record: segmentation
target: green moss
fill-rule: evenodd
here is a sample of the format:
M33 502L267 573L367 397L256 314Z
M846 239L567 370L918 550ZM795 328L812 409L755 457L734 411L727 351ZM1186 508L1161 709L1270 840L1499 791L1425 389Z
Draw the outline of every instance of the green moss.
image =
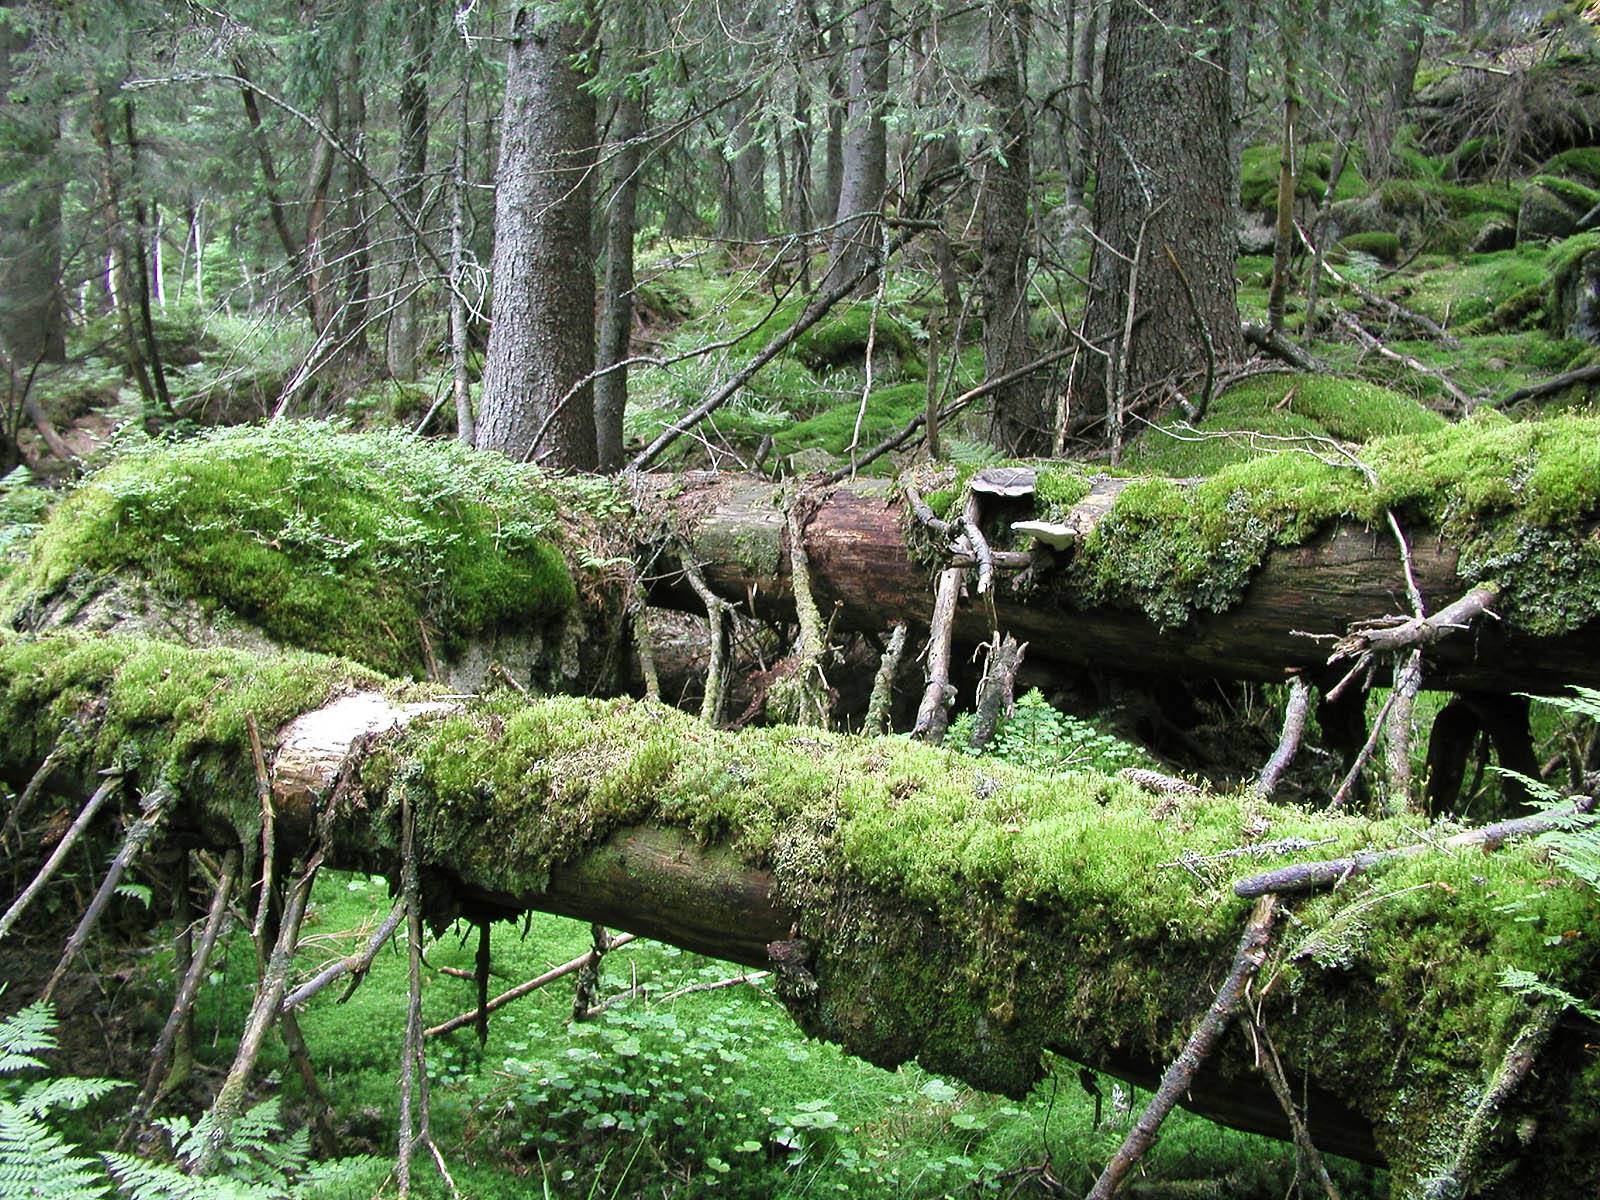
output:
M1352 453L1326 440L1224 467L1194 486L1156 479L1130 485L1085 545L1085 557L1061 585L1076 603L1137 607L1161 627L1180 626L1194 610L1222 611L1235 603L1270 547L1297 543L1338 517L1375 522L1387 509L1431 524L1461 548L1461 578L1500 586L1503 616L1516 627L1537 635L1555 635L1600 617L1600 546L1587 534L1587 523L1600 508L1600 420L1570 416L1518 424L1493 416L1416 435L1377 438ZM1377 486L1370 486L1354 455L1376 475Z
M1208 475L1222 467L1284 449L1282 439L1330 438L1359 443L1379 436L1425 432L1442 427L1445 421L1408 397L1375 384L1334 376L1306 374L1271 374L1245 381L1216 398L1198 432L1177 421L1166 421L1147 429L1123 460L1129 471L1183 477Z
M1509 185L1497 184L1462 185L1445 182L1436 178L1421 179L1392 179L1379 188L1379 197L1384 206L1392 211L1416 214L1444 214L1458 217L1477 212L1496 212L1513 218L1518 214L1519 198L1517 190Z
M1084 470L1065 464L1056 463L1038 468L1034 497L1037 515L1044 520L1059 520L1092 489L1092 482Z
M864 358L870 337L877 353L888 351L905 357L913 351L914 344L909 331L896 317L880 308L874 321L871 303L858 303L838 308L795 339L794 350L798 357L809 366L816 368L835 366L851 360Z
M174 595L221 607L285 644L347 655L393 673L420 670L424 661L418 622L427 622L435 645L446 652L475 635L513 625L531 626L565 610L575 599L574 584L556 540L561 502L607 503L493 456L473 454L451 442L425 442L397 432L351 435L323 425L287 423L217 432L191 441L141 447L92 477L56 509L36 540L30 563L11 583L7 608L48 598L87 576L137 571Z
M1541 175L1530 181L1530 186L1539 186L1554 194L1563 202L1573 209L1576 215L1580 216L1600 202L1600 192L1579 182L1555 176Z
M1352 234L1342 238L1338 244L1341 249L1346 251L1366 254L1383 262L1392 264L1399 261L1402 251L1400 239L1395 234L1383 232L1368 232Z
M848 450L862 409L859 395L780 431L774 438L775 448L784 455L802 449L816 447L836 456L844 455ZM868 396L865 413L861 420L859 447L863 450L872 448L889 435L901 429L926 407L926 387L923 383L913 382L876 389Z
M1540 167L1539 174L1545 176L1555 176L1584 183L1593 188L1600 188L1600 148L1585 146L1567 150L1557 154Z
M1467 255L1458 260L1450 259L1411 275L1406 282L1410 294L1405 301L1407 305L1452 328L1487 316L1513 296L1529 287L1542 287L1547 278L1546 251L1543 246L1523 245L1514 249L1491 253Z
M1241 155L1240 200L1243 209L1269 215L1276 211L1281 152L1277 144L1247 147ZM1300 147L1300 175L1297 181L1296 198L1320 202L1327 189L1328 175L1332 168L1333 145L1329 142L1316 142ZM1364 194L1367 186L1353 155L1347 157L1335 194L1335 200L1349 199Z

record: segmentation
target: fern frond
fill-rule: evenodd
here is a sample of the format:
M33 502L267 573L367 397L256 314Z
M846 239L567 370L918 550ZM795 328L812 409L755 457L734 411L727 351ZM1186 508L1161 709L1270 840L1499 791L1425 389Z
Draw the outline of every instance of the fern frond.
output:
M191 1177L173 1165L151 1162L134 1156L109 1152L101 1155L116 1182L119 1193L130 1200L286 1200L288 1193L283 1190L216 1177Z
M62 1077L36 1083L27 1088L17 1100L18 1105L34 1116L42 1117L59 1108L74 1110L82 1107L118 1088L129 1085L119 1081L97 1078Z
M66 1142L52 1129L19 1105L0 1101L0 1197L36 1197L40 1200L102 1200L110 1191L104 1174L92 1159L78 1155L75 1147Z
M39 1000L0 1022L0 1074L10 1074L21 1070L42 1068L44 1064L33 1054L53 1049L58 1045L55 1033L56 1021L52 1004Z

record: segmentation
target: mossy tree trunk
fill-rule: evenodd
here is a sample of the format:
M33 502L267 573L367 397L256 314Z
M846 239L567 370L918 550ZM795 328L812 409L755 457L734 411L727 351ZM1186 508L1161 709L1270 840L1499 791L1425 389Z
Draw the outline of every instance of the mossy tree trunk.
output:
M1229 963L1247 905L1231 895L1232 851L1268 811L1279 842L1249 862L1326 856L1415 838L1407 829L1264 808L1253 796L1202 796L1155 805L1133 786L1090 776L1041 778L896 739L860 739L785 728L717 735L677 711L636 701L412 701L336 660L185 650L161 643L67 637L0 647L0 774L25 777L53 744L69 746L77 779L118 760L139 765L129 797L160 782L178 795L175 833L221 850L255 839L258 810L243 715L257 713L278 733L272 773L279 853L298 854L319 837L328 865L397 874L402 794L412 810L429 919L510 917L532 908L584 918L776 972L780 996L806 1031L886 1066L912 1059L981 1087L1018 1095L1042 1076L1047 1049L1147 1084L1185 1040ZM1499 985L1500 966L1530 960L1547 929L1593 929L1598 915L1592 893L1554 881L1540 856L1511 848L1486 857L1413 856L1363 880L1364 892L1294 900L1293 937L1272 947L1254 999L1323 1148L1392 1166L1399 1196L1451 1162L1485 1081L1527 1017ZM1538 1072L1491 1117L1476 1181L1522 1196L1578 1195L1600 1183L1590 1029L1575 1019L1562 1022ZM1196 1077L1186 1102L1229 1123L1285 1136L1285 1114L1253 1068L1247 1036L1234 1032ZM1569 946L1536 961L1548 981L1585 996L1597 987L1593 956ZM85 705L97 706L93 733L72 731ZM1188 870L1169 860L1183 849L1199 856Z

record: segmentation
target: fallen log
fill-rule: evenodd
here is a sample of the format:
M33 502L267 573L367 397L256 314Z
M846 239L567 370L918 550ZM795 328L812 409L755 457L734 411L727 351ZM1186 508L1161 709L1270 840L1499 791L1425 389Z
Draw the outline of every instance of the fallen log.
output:
M1236 597L1218 599L1223 611L1192 608L1181 623L1163 626L1130 600L1093 603L1074 593L1074 573L1092 570L1072 554L1058 555L1052 568L1036 567L1022 587L999 580L993 592L996 625L1030 644L1033 658L1146 672L1169 672L1280 682L1289 669L1324 678L1329 645L1361 623L1377 622L1409 611L1402 558L1381 522L1329 521L1293 545L1269 546ZM824 610L837 605L839 629L874 631L908 618L927 628L932 615L934 566L918 559L895 487L880 481L858 481L826 488L804 534L814 593ZM781 550L783 520L774 485L741 477L698 474L658 482L673 489L672 510L689 523L689 537L708 584L727 600L750 606L758 618L773 618L793 611ZM1472 632L1428 646L1428 684L1441 690L1554 691L1574 682L1600 687L1600 619L1557 634L1534 633L1507 607L1508 621L1477 625ZM1462 597L1484 581L1464 574L1461 544L1415 523L1413 558L1419 587L1437 608ZM1103 530L1114 501L1128 492L1128 480L1096 477L1065 519ZM992 632L987 606L972 603L957 609L953 635L960 645L981 645ZM1600 575L1600 558L1587 527L1573 539ZM682 595L663 588L657 602L684 605Z
M1336 856L1411 842L1403 825L1278 811L1251 795L1150 798L1130 784L1093 776L1041 776L907 742L783 728L721 733L650 702L550 699L519 706L433 699L415 685L391 685L344 661L61 635L0 645L0 776L24 781L90 705L102 713L95 736L70 742L61 777L86 781L115 758L138 765L124 794L135 795L159 779L174 791L173 833L220 849L253 842L261 821L243 716L254 713L276 754L270 768L278 844L285 855L316 847L331 866L396 873L402 794L416 817L416 850L431 922L551 910L775 972L778 994L806 1031L886 1066L912 1059L978 1086L1017 1095L1040 1077L1047 1050L1149 1084L1202 1015L1227 967L1245 908L1218 874L1157 869L1179 844L1201 857L1261 836L1334 838ZM1397 863L1348 919L1344 893L1294 900L1293 936L1263 964L1256 1019L1269 1029L1320 1148L1391 1166L1398 1195L1458 1161L1454 1138L1473 1123L1472 1180L1525 1196L1571 1195L1600 1185L1600 1124L1587 1026L1573 1017L1558 1024L1539 1070L1491 1112L1470 1104L1526 1022L1497 981L1503 964L1536 970L1552 986L1589 996L1600 982L1586 932L1600 925L1595 897L1514 845L1492 856L1424 856ZM1254 1070L1247 1037L1229 1034L1190 1083L1186 1103L1231 1124L1289 1136L1284 1110ZM303 756L279 773L284 746L320 746L320 769ZM334 714L353 714L342 750Z

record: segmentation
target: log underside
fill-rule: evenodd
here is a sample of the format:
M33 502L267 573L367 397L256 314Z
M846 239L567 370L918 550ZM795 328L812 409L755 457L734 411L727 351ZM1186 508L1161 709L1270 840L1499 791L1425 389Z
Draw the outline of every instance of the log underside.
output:
M957 610L955 639L970 646L986 641L995 627L1030 643L1030 658L1148 673L1171 673L1280 682L1294 669L1325 677L1330 646L1356 622L1411 613L1399 551L1389 530L1341 521L1298 546L1273 548L1238 602L1224 613L1196 612L1179 628L1162 630L1139 612L1108 607L1068 608L1043 588L1020 592L1003 580L996 586L993 624L984 604L970 601ZM824 613L837 610L839 628L877 633L908 617L926 627L933 604L932 572L908 555L898 496L881 481L861 481L826 489L804 533L814 592ZM729 601L752 603L757 616L772 617L792 610L783 544L785 518L772 485L743 477L674 476L672 508L685 518L707 582ZM1492 622L1428 648L1428 687L1465 691L1558 691L1573 683L1600 687L1600 621L1559 637L1534 637ZM1408 530L1418 586L1434 610L1458 598L1476 581L1458 577L1456 549L1426 529ZM1123 480L1100 480L1079 507L1090 511ZM1044 574L1072 571L1071 556L1058 556Z
M395 874L397 789L406 788L417 818L431 916L509 917L532 908L595 921L778 974L780 995L805 1030L885 1066L911 1059L984 1088L1019 1093L1038 1079L1047 1048L1148 1086L1209 1001L1244 915L1219 875L1163 867L1157 858L1248 841L1254 801L1207 796L1169 806L1107 781L1045 780L891 739L860 739L782 729L719 735L670 710L629 701L549 700L517 709L455 700L404 704L376 694L327 709L283 730L273 770L280 854L306 848L336 777L346 778L326 828L328 864ZM1279 952L1262 1012L1322 1148L1395 1168L1396 1180L1417 1178L1517 1027L1494 977L1514 951L1495 907L1515 880L1577 931L1595 927L1592 901L1545 878L1550 868L1510 850L1492 860L1435 864L1448 880L1434 909L1372 903L1372 892L1299 905L1288 939L1305 945L1356 901L1373 929L1333 966ZM146 789L158 772L182 794L181 836L218 848L254 837L249 751L230 731L201 744L178 735L194 708L226 704L231 687L264 686L278 667L254 655L75 639L0 646L3 774L24 779L58 740L73 748L80 780L136 742ZM1536 1084L1508 1105L1491 1165L1523 1160L1517 1195L1559 1195L1600 1181L1600 1119L1591 1100L1592 1033L1575 1020L1559 1032ZM1191 1089L1189 1105L1226 1123L1287 1137L1287 1123L1236 1032ZM1353 847L1381 834L1369 822L1316 820L1316 833ZM1422 943L1417 973L1365 953ZM165 715L138 681L149 677L183 695ZM1440 979L1437 944L1477 969ZM1586 996L1597 988L1591 965L1560 982ZM91 743L67 727L93 705L98 725ZM1293 813L1271 810L1275 837L1298 828ZM1488 893L1486 919L1467 906L1467 892Z

